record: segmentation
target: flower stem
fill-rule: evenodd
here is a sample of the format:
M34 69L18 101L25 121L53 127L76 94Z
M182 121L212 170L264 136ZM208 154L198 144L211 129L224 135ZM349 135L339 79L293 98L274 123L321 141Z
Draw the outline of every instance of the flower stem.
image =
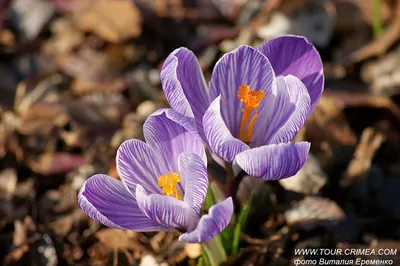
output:
M219 235L214 238L208 241L201 243L202 248L203 250L206 254L208 261L210 265L208 266L218 266L220 265L227 260L227 256Z
M232 164L225 162L226 176L226 183L227 181L226 190L226 197L232 197L233 202L235 203L236 201L236 197L238 188L241 181L246 174L242 171L236 176L235 177L232 165Z
M232 164L225 162L226 178L226 185L227 183L226 190L226 197L232 197L233 201L234 199L233 192L235 192L234 189L233 185L235 178L234 176Z

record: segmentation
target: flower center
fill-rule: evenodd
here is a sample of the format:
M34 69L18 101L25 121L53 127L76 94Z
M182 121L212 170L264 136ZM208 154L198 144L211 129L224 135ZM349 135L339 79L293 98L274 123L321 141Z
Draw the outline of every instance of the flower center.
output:
M241 109L242 115L239 134L239 139L246 143L250 143L254 127L255 121L258 116L258 108L262 99L265 97L265 93L262 91L251 90L249 85L241 85L237 92L237 96L243 104L243 108Z
M176 198L182 201L182 197L179 192L177 188L177 183L180 182L180 176L176 173L168 173L164 175L163 175L158 178L158 184L162 189L162 193L168 196L171 196Z

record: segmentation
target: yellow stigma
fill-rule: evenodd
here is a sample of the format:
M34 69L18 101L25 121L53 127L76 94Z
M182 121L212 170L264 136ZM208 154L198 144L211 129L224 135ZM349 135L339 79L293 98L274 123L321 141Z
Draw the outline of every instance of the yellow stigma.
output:
M249 143L251 139L254 127L255 121L258 116L258 108L262 99L265 97L265 93L262 91L252 91L248 85L243 85L238 88L237 96L243 104L243 109L241 109L242 114L242 118L240 126L239 139L245 142L245 143Z
M162 193L168 196L171 196L176 198L180 200L182 200L182 198L177 188L177 183L180 182L180 176L176 173L168 173L164 175L163 175L158 178L158 184L162 189Z

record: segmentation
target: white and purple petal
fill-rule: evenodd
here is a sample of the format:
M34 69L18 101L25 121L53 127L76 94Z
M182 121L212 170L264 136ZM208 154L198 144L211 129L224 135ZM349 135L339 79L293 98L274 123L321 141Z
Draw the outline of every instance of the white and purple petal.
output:
M288 142L292 140L304 123L308 114L310 106L310 98L307 90L303 83L296 77L291 75L286 76L279 76L276 80L276 90L273 95L266 95L266 98L262 100L259 109L259 116L256 120L250 147L257 147L273 143Z
M161 193L161 189L158 185L158 178L168 172L167 167L164 160L160 157L158 153L145 143L136 139L126 141L121 144L117 152L116 159L116 166L117 172L122 181L134 198L136 191L136 184L140 184L150 193Z
M277 76L283 75L284 76L291 74L299 78L306 86L310 95L311 101L311 107L310 112L312 111L322 94L324 84L323 65L319 54L317 50L307 38L300 36L289 35L275 38L265 43L257 49L268 58Z
M219 157L230 163L233 162L236 155L248 149L250 147L240 140L234 137L229 130L224 121L221 114L221 96L218 96L211 104L205 114L203 118L203 123L205 136L209 147L213 153L214 153Z
M221 109L222 117L233 136L238 137L242 115L243 104L237 96L239 86L246 85L250 86L251 90L260 90L265 92L265 95L271 95L275 85L275 76L273 68L267 58L257 50L249 46L241 46L236 49L226 54L219 60L214 68L210 82L210 97L212 101L221 94Z
M203 143L196 130L193 119L182 115L171 109L160 109L148 117L143 127L144 135L146 142L154 151L158 153L168 167L168 171L178 173L178 157L183 152L190 152L196 154L202 158L204 164L207 164L207 160Z
M183 201L189 205L193 212L199 214L201 210L203 203L205 199L208 187L208 179L207 164L203 161L201 157L193 153L183 152L179 157L179 172L181 179L182 184L185 192L184 196Z
M248 175L260 178L267 181L273 180L277 180L290 177L294 175L302 168L306 161L310 147L310 142L298 142L296 143L287 143L273 144L247 150L237 155L234 163L244 170Z
M197 226L191 231L185 233L180 236L178 240L184 241L190 243L199 243L207 241L213 238L221 232L230 222L233 211L233 205L232 198L229 197L223 201L211 207L208 214L201 217L199 222Z
M129 193L121 182L111 177L101 174L97 174L87 180L81 189L78 195L78 202L80 206L87 215L93 219L109 227L139 231L162 231L169 229L149 219L146 215L142 213L137 204L135 198Z
M202 118L210 102L206 84L201 68L194 53L186 48L179 48L172 52L164 62L161 72L161 79L164 92L172 108L173 109L186 116L195 117L197 129L202 137Z
M139 184L137 184L136 189L136 195L137 203L141 211L150 219L166 227L171 228L183 232L189 230L194 227L197 222L199 218L197 214L194 214L185 202L172 197L159 194L148 194L144 188Z

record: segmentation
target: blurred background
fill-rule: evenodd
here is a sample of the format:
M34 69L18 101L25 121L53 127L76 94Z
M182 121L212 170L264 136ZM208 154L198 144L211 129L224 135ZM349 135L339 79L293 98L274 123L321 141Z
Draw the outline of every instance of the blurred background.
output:
M199 245L190 245L177 241L175 233L145 233L127 232L106 228L87 217L77 205L77 194L84 181L94 173L107 173L116 178L115 153L120 143L129 138L143 138L141 127L147 116L158 108L168 106L161 89L159 72L163 62L170 52L183 45L196 52L207 80L215 63L223 54L241 45L257 46L270 39L285 34L306 35L319 50L323 61L326 80L324 96L297 138L312 142L311 154L304 168L294 177L283 181L265 183L245 176L237 195L243 204L253 190L254 196L247 225L242 232L239 253L229 255L226 265L292 265L293 261L304 256L295 255L293 250L303 248L381 248L400 249L400 237L400 1L392 0L101 0L0 0L0 265L196 265L201 252ZM224 187L223 175L217 165L211 164L210 179ZM387 257L400 266L399 255ZM367 256L368 260L384 256Z

